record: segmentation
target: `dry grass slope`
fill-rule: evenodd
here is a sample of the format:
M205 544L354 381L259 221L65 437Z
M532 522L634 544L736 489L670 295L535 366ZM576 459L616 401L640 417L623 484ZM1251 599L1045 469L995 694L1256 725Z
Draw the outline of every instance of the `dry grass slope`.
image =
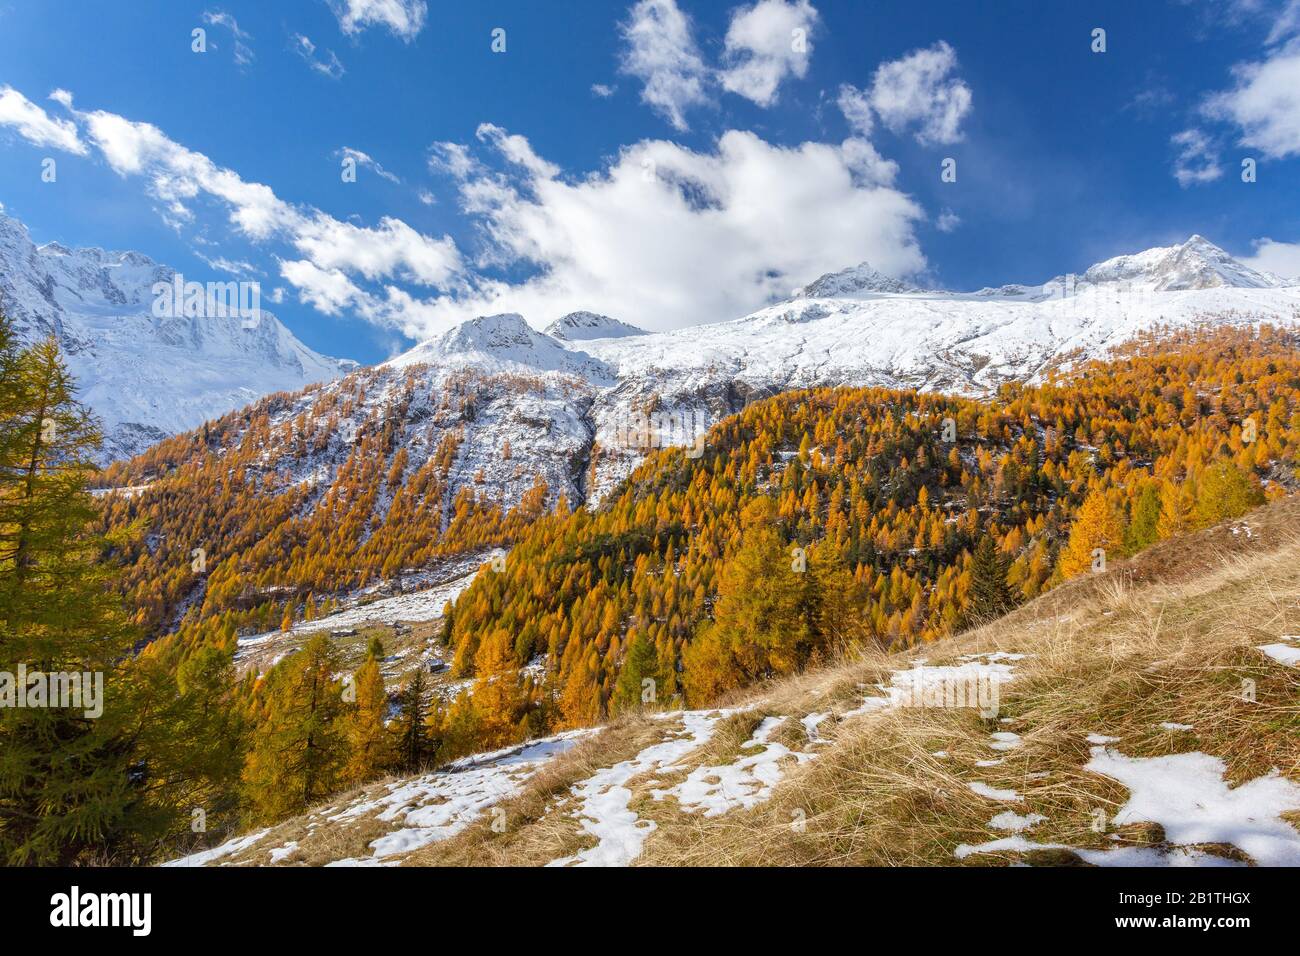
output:
M899 656L873 652L735 696L723 706L747 708L717 722L711 739L679 762L627 780L629 810L655 823L636 865L911 865L1084 864L1071 849L1009 850L958 855L958 848L1009 837L989 822L1002 811L1043 818L1021 835L1034 843L1098 850L1139 847L1173 850L1154 821L1097 827L1098 810L1109 821L1131 796L1118 780L1084 769L1095 749L1090 734L1113 738L1112 750L1137 759L1200 751L1225 761L1225 780L1234 787L1277 769L1285 779L1300 784L1300 669L1272 660L1257 647L1300 632L1300 502L1288 499L1198 534L1167 541L1105 573L1074 581L980 629ZM575 815L574 785L663 739L675 723L645 714L624 718L552 760L503 803L505 826L484 815L458 834L400 858L405 865L541 865L593 845ZM898 670L924 659L928 667L960 663L963 656L991 652L1028 655L1015 663L1016 679L1002 687L999 716L986 719L972 709L892 708L840 719ZM769 739L817 758L783 758L781 779L762 803L712 816L682 810L673 796L654 797L696 768L736 761L763 716L788 716ZM360 833L344 840L290 821L231 862L266 861L265 848L294 838L302 849L286 863L321 863L336 855L365 855ZM1251 862L1238 847L1222 844L1195 848L1228 861ZM972 782L1018 795L1005 803L973 791ZM828 711L812 742L799 718ZM993 733L1018 735L1019 741L998 748ZM1243 680L1254 681L1255 700L1243 697ZM1300 813L1281 817L1300 825Z
M1300 631L1300 503L1287 500L1206 532L1162 543L1108 573L1073 582L985 627L904 655L867 655L745 695L728 704L756 703L756 709L725 722L705 749L682 764L725 763L764 714L800 715L855 707L863 691L917 658L938 666L972 653L998 651L1031 655L1016 664L1017 679L1002 689L1001 720L985 720L972 710L894 708L818 729L831 740L814 762L791 768L765 804L712 817L677 812L670 801L654 801L647 781L634 782L631 807L658 824L638 865L953 865L956 847L1006 837L987 823L1001 809L1048 818L1032 830L1033 841L1102 849L1160 844L1164 836L1154 823L1094 831L1096 809L1111 817L1128 799L1123 785L1087 770L1090 732L1118 738L1115 746L1128 756L1146 757L1200 750L1227 762L1226 779L1235 786L1275 768L1300 783L1300 672L1269 660L1254 647ZM602 761L592 759L604 736L549 767L543 793L529 793L511 805L512 825L502 835L481 824L413 856L409 864L542 863L572 852L576 824L565 815L564 782L580 779ZM1024 802L999 805L971 791L971 781L1018 792ZM1030 863L1080 863L1069 851L1028 853ZM1005 752L990 749L991 732L1018 733L1021 745ZM977 865L1020 860L1019 853L969 855L964 862ZM1242 679L1256 681L1256 702L1242 699ZM1209 849L1234 859L1240 852L1226 847ZM1161 724L1191 725L1192 731L1166 730Z

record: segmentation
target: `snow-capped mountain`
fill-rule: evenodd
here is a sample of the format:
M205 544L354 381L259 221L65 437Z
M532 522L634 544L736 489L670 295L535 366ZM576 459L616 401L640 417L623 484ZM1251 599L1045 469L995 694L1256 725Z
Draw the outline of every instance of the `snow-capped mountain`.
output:
M856 266L836 272L823 275L807 286L794 291L793 298L826 298L873 292L908 293L924 291L917 286L883 274L863 262Z
M305 346L269 312L262 310L256 322L238 314L217 315L215 309L200 309L199 317L155 317L153 285L174 282L175 271L137 252L113 252L96 248L72 249L58 243L34 246L23 223L0 212L0 305L15 322L21 342L53 334L79 387L79 397L103 420L105 438L102 460L130 457L164 437L187 430L275 391L292 391L354 371L357 363L324 357Z
M1185 242L1172 247L1154 248L1138 254L1118 256L1092 266L1077 281L1078 286L1102 286L1128 283L1137 288L1155 291L1181 291L1220 288L1278 288L1286 285L1286 280L1270 273L1261 273L1240 263L1223 250L1200 235L1194 235ZM1067 283L1068 277L1058 277L1054 282Z
M692 444L710 425L754 400L793 388L848 385L989 394L1006 380L1034 381L1059 365L1098 355L1158 325L1300 323L1300 286L1248 269L1199 236L1178 246L1107 260L1077 277L963 293L894 286L865 265L822 277L791 298L739 319L659 333L626 334L613 320L576 318L555 332L611 330L609 335L575 340L537 331L516 313L475 318L375 368L365 369L289 401L264 402L273 425L287 428L294 420L339 417L334 436L323 450L289 451L306 457L287 466L293 478L327 488L362 434L373 427L391 427L413 470L453 448L447 501L466 488L482 499L510 508L540 479L572 503L598 501L655 447Z
M404 368L420 365L430 365L436 374L454 370L472 370L480 374L521 374L554 373L579 377L594 383L613 384L611 370L584 352L572 349L548 334L536 331L517 313L479 317L462 323L441 336L426 341L384 364L389 367Z
M568 314L553 322L544 330L547 335L562 341L581 341L600 338L615 338L647 334L644 330L632 325L609 317L586 311L580 311Z
M654 407L673 427L659 430L665 444L689 444L696 431L735 411L751 399L793 388L833 385L902 387L976 395L990 393L1006 380L1033 381L1073 356L1095 357L1155 326L1184 326L1202 321L1237 324L1261 321L1300 323L1300 285L1248 268L1199 235L1181 244L1107 260L1076 276L1060 276L1039 286L1012 285L969 293L917 289L881 275L865 264L820 278L788 299L737 320L626 339L588 340L582 350L613 369L620 385L598 393L591 412L603 453L593 474L593 493L606 491L644 456L642 451L617 440L638 408Z

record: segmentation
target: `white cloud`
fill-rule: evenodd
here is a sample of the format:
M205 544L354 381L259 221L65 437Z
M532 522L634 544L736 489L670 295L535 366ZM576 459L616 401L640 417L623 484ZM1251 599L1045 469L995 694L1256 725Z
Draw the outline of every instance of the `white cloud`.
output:
M690 21L679 9L674 0L639 0L630 12L629 18L621 27L627 46L620 65L621 71L642 81L642 101L666 118L677 131L689 129L684 115L692 107L708 103L706 88L709 71L700 55L694 39Z
M171 140L156 127L103 111L74 113L85 124L88 136L114 171L123 176L144 176L150 193L163 204L166 219L175 224L193 219L192 205L203 197L223 203L237 232L254 241L284 240L306 258L281 264L281 274L299 289L300 298L329 313L351 306L370 321L391 321L381 302L356 285L349 275L375 282L393 279L441 289L458 282L464 265L453 239L428 237L397 218L384 217L375 228L342 222L315 208L294 206L279 199L268 185L243 180L238 174ZM351 152L373 165L373 160L358 151Z
M428 162L431 170L437 172L446 172L458 179L464 179L477 170L477 162L463 144L443 141L432 144Z
M330 6L336 17L343 34L354 35L371 25L384 26L402 40L409 42L417 36L423 28L427 14L426 0L330 0Z
M884 126L895 132L913 129L916 140L923 145L950 144L962 140L961 122L971 110L973 94L963 80L952 75L957 67L957 58L952 46L940 40L934 46L914 51L900 59L881 64L875 72L870 90L863 95ZM853 108L857 108L859 100L850 86L848 100ZM840 95L841 109L847 98L843 87Z
M1300 243L1291 243L1277 242L1269 238L1254 240L1254 253L1250 256L1238 257L1241 262L1256 270L1270 272L1283 277L1300 281Z
M242 260L233 260L222 257L209 257L196 251L196 255L212 269L236 275L261 274L260 270L250 263Z
M339 79L345 72L344 67L332 50L323 50L321 56L317 56L317 46L311 39L302 34L293 34L291 38L294 49L313 70L332 79Z
M1281 7L1251 0L1249 13L1268 18L1271 24L1262 60L1240 63L1233 67L1234 87L1207 97L1202 111L1209 117L1235 124L1240 129L1239 144L1259 150L1268 158L1281 159L1300 154L1300 0L1287 0Z
M837 104L854 133L862 137L870 136L874 126L874 118L867 92L844 83L839 89Z
M344 147L334 153L337 158L352 159L357 166L370 169L377 175L393 183L401 183L400 178L386 169L374 159L364 152L350 147Z
M845 164L854 174L860 182L872 185L885 186L892 185L896 178L899 168L896 162L884 159L869 141L855 136L843 141L840 148Z
M186 204L203 193L227 203L231 222L245 235L256 240L266 239L279 230L291 229L302 218L292 207L277 198L267 185L247 182L230 170L217 166L208 157L177 144L151 124L131 121L104 111L75 114L86 123L89 136L112 168L121 175L142 175L148 178L151 193L163 203L173 218L184 220L193 216Z
M936 221L936 229L944 233L950 233L956 230L961 224L961 220L959 216L950 209L943 209Z
M1300 42L1294 41L1275 50L1261 62L1240 64L1232 69L1237 84L1233 89L1213 95L1206 102L1205 109L1208 115L1235 123L1241 129L1240 144L1260 150L1267 157L1278 159L1300 154Z
M1223 175L1223 170L1211 142L1202 131L1193 128L1185 130L1171 137L1171 143L1180 148L1174 163L1174 176L1183 188L1193 185L1199 185L1216 180Z
M696 152L668 141L646 141L624 148L608 168L578 179L563 178L512 138L492 128L480 137L513 164L508 176L480 170L460 183L463 207L478 220L498 262L534 267L536 275L515 284L481 279L473 289L434 301L401 303L412 334L427 335L475 315L515 311L539 325L569 311L589 308L654 330L737 317L787 294L789 289L827 271L866 259L886 273L901 275L917 272L926 264L913 235L913 224L924 216L912 199L880 183L896 171L864 141L852 138L841 145L810 143L788 148L769 144L751 132L726 131L713 152Z
M104 111L72 111L73 118L110 167L123 177L140 178L173 224L197 218L202 203L225 211L235 233L258 243L280 243L278 273L297 298L328 314L346 313L417 336L431 335L474 315L517 310L539 325L582 307L657 329L737 317L774 300L818 274L866 259L886 274L909 275L926 267L913 230L924 214L914 201L891 186L899 170L863 138L786 147L774 145L749 132L726 131L711 150L694 151L668 141L645 141L626 147L607 166L581 176L568 175L536 152L527 138L486 123L476 133L481 159L464 146L438 142L430 150L430 168L455 178L461 207L481 241L473 272L452 238L427 236L397 218L385 217L373 226L337 219L316 208L286 203L266 184L246 181L234 171L170 139L157 127Z
M603 99L611 97L617 91L617 86L599 83L594 83L590 88L593 95Z
M1270 45L1281 43L1287 38L1300 33L1300 0L1288 0L1284 8L1276 13L1270 33L1266 42Z
M299 301L309 304L327 315L339 315L344 309L364 305L368 296L338 269L322 269L309 261L281 261L281 275L298 290Z
M238 23L234 16L223 11L205 11L202 16L204 22L211 26L219 26L228 31L231 35L233 46L233 57L236 64L242 67L250 65L254 59L254 54L248 42L253 38L240 28Z
M484 123L479 126L476 132L477 138L495 148L507 162L522 167L532 176L539 179L551 179L557 176L560 171L558 167L542 159L535 153L526 137L516 134L510 134L494 124Z
M323 270L343 270L373 280L390 277L435 287L444 287L461 268L460 256L451 238L434 239L420 233L399 219L384 216L376 228L362 227L340 221L321 212L311 219L298 225L291 242L316 266Z
M802 77L806 75L810 57L810 37L818 21L818 13L807 0L759 0L753 6L739 8L733 14L725 39L722 70L719 75L723 87L765 108L776 103L780 83L788 76Z
M87 154L87 148L78 135L77 127L73 122L54 118L13 88L6 85L0 87L0 126L9 126L33 145L53 147L80 155ZM66 91L56 90L50 97L66 106L71 102Z
M719 69L705 62L696 41L690 18L679 9L676 0L637 0L621 28L625 45L619 71L642 81L641 99L679 131L688 130L687 114L692 108L712 104L712 95L720 89L745 97L763 108L777 103L780 85L789 77L803 77L807 73L811 48L809 38L819 22L819 15L809 0L760 0L734 10L725 36ZM611 96L614 88L598 83L591 88L597 96Z

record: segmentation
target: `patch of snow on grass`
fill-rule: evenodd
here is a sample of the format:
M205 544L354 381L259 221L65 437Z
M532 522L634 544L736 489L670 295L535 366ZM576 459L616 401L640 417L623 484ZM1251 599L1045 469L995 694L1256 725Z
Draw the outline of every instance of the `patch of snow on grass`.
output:
M1282 777L1276 770L1231 789L1223 779L1226 766L1221 759L1199 752L1136 759L1098 746L1085 769L1113 778L1131 790L1129 801L1112 817L1115 824L1152 821L1161 825L1170 844L1226 843L1238 847L1260 865L1300 866L1300 832L1279 817L1280 813L1300 809L1300 786Z
M1017 814L1012 811L1003 811L989 821L989 826L995 829L1017 832L1021 832L1047 820L1045 816L1035 813L1024 815Z
M1295 667L1300 666L1300 647L1289 644L1277 643L1259 646L1259 650L1282 665Z
M358 801L328 818L330 822L339 823L372 815L381 822L400 824L390 832L370 843L374 862L409 852L455 835L467 827L487 809L518 793L522 784L556 756L568 750L592 731L572 731L552 737L456 762L448 768L387 786L387 792L376 798Z
M663 714L659 719L681 718L682 734L649 746L634 757L599 771L586 780L574 786L571 791L582 803L574 814L580 821L584 831L597 839L597 844L572 856L553 860L547 866L627 866L640 854L644 842L657 826L653 821L640 818L629 806L633 793L625 786L632 778L669 766L710 740L718 722L735 711L713 710Z
M968 783L968 787L976 794L990 799L1008 802L1022 802L1024 798L1013 789L996 789L984 782L976 781Z
M993 652L987 654L965 655L962 664L947 666L931 666L921 659L910 668L892 672L890 686L875 685L888 696L868 696L859 706L840 715L843 720L890 707L909 706L918 707L967 706L983 708L987 704L996 707L998 687L1014 678L1012 666L997 661L1008 659L1019 660L1027 655Z
M810 744L826 743L825 738L822 738L818 732L817 728L824 720L830 716L830 712L822 712L818 713L811 713L800 719Z
M270 850L270 863L275 864L281 862L298 850L298 841L290 841L280 847Z
M204 866L213 861L236 854L256 844L271 831L267 828L246 836L234 838L216 847L161 864L164 867L189 867Z
M669 789L653 791L654 798L660 801L669 796L675 796L683 810L690 813L702 810L705 817L717 816L738 808L749 809L768 799L782 775L781 761L793 757L799 764L812 759L814 755L791 750L782 744L770 742L770 735L788 718L784 717L765 717L741 749L763 748L758 752L744 757L730 764L698 767L681 783Z
M1164 848L1129 846L1109 850L1075 849L1074 853L1089 863L1101 867L1234 867L1244 865L1236 861L1192 848L1176 847Z
M1074 849L1061 844L1040 844L1019 835L1015 835L976 845L961 844L954 850L954 856L960 860L975 854L1002 852L1024 852L1032 850L1049 849Z
M1025 852L1037 850L1068 850L1087 862L1100 867L1179 867L1202 866L1230 867L1241 865L1235 861L1189 848L1122 847L1110 850L1098 850L1078 848L1056 843L1038 843L1017 835L975 845L960 844L953 853L960 860L976 854L1003 852Z

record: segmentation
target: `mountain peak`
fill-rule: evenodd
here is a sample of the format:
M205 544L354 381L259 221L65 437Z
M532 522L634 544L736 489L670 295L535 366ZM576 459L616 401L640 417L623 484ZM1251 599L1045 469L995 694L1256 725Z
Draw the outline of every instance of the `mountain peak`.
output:
M471 368L484 374L558 372L604 381L609 375L609 370L585 353L568 349L558 340L534 329L517 313L503 313L466 320L439 336L422 342L384 364L395 367L428 364L446 368Z
M879 272L864 261L856 266L823 275L805 287L795 290L793 298L827 298L862 293L888 293L899 294L923 291L919 287Z
M1150 291L1181 291L1215 288L1274 288L1283 284L1277 277L1256 271L1238 261L1223 249L1200 234L1193 234L1185 242L1167 247L1156 247L1135 254L1118 256L1093 265L1077 281L1082 285L1105 285L1124 284Z
M461 323L445 334L488 347L497 347L517 341L526 340L537 334L520 314L511 312L474 317Z
M603 315L587 311L576 311L567 314L551 323L545 330L545 334L562 341L584 341L592 339L617 338L647 334L644 330L637 327Z

